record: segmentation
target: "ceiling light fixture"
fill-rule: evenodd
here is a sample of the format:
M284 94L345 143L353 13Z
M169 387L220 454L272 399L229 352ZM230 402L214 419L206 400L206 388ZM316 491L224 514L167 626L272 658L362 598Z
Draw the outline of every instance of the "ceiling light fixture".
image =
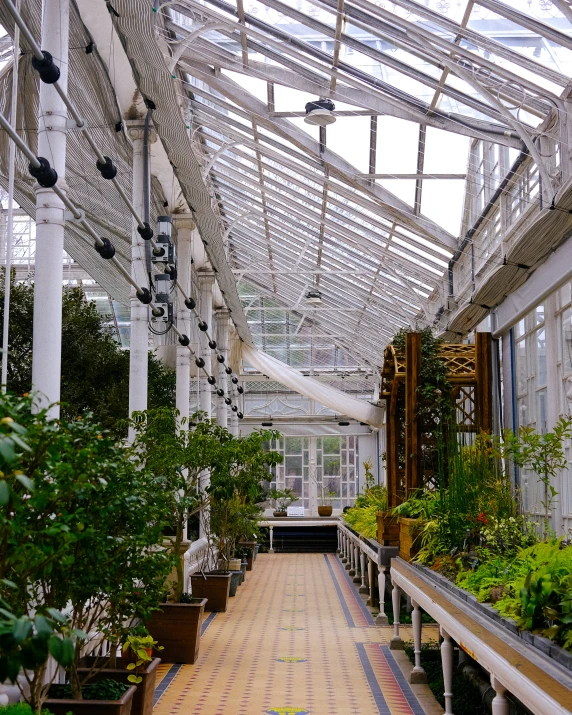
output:
M318 306L323 304L322 298L322 294L317 288L311 288L306 294L305 299L305 304L310 305Z
M321 99L309 102L305 105L306 115L304 119L305 122L312 125L325 126L332 124L337 120L333 113L335 109L335 105L330 99L324 98L319 98Z

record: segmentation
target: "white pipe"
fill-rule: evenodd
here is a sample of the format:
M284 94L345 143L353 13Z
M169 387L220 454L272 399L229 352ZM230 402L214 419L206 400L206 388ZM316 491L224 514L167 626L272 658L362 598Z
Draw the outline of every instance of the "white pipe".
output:
M9 323L11 288L11 267L13 236L13 220L14 202L15 156L16 144L12 141L9 146L8 208L6 239L4 298L1 377L1 389L4 394L7 389L8 352L9 346ZM19 26L15 24L13 43L12 87L10 123L15 127L17 120L19 49L20 31ZM16 0L16 10L20 10L20 0Z
M36 409L49 407L49 416L58 419L60 411L59 406L61 380L62 300L65 205L61 198L51 190L36 185L36 243L34 297L32 373L32 389L36 394ZM65 186L67 127L67 112L65 104L54 86L41 82L39 101L38 154L48 160L57 173L60 186ZM44 0L42 24L42 47L60 61L60 86L65 92L68 76L69 0Z
M228 341L229 325L229 311L225 309L216 310L215 318L216 322L216 338L218 346L218 352L225 357L225 363L218 363L213 367L217 368L217 387L223 389L226 397L228 389L228 377L225 371L228 359L229 349ZM216 396L216 414L217 424L225 428L228 428L228 408L223 398Z

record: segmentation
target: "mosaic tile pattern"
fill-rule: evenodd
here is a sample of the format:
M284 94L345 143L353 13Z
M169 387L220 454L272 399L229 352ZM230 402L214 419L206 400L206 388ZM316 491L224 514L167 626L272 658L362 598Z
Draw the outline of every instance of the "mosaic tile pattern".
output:
M258 557L255 567L230 603L228 611L205 619L199 658L194 665L162 665L154 715L328 715L423 715L423 711L388 648L393 629L374 627L372 618L338 558L330 554L263 554ZM407 639L410 630L404 626L402 636Z

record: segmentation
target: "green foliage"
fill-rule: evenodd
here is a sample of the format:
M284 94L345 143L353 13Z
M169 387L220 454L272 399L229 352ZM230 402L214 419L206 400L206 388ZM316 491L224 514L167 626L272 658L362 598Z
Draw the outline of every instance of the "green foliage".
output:
M32 715L33 712L31 707L28 703L24 702L17 702L19 703L10 704L6 706L0 708L0 715ZM41 715L51 715L50 710L43 710Z
M344 521L353 529L363 536L370 538L376 538L377 534L377 521L376 516L378 511L385 511L387 508L387 491L386 486L376 485L372 471L372 465L371 461L367 460L363 462L365 471L365 487L363 493L356 498L354 506L346 511L343 515Z
M20 425L26 448L17 443L14 455L0 454L4 499L0 507L0 579L0 594L17 617L33 618L40 608L66 610L70 632L79 638L81 633L103 633L113 644L122 641L134 622L148 617L157 606L171 564L165 553L157 548L166 519L164 505L164 482L146 469L138 469L134 461L127 458L124 447L88 417L72 421L48 419L46 412L31 413L31 397L18 398L0 395L0 424ZM51 639L50 652L58 659L65 660L75 695L80 694L77 672L79 649L75 650L69 663L70 646ZM29 702L38 711L45 697L44 666L31 669Z
M104 679L96 682L87 684L82 686L82 699L89 700L106 700L115 701L121 699L131 685L110 679ZM69 699L73 697L70 685L66 684L57 684L51 686L49 694L50 698L61 699Z
M86 634L70 629L68 619L55 609L47 609L31 616L25 615L18 617L6 608L0 606L0 682L8 680L15 684L22 668L31 671L44 670L50 654L60 666L67 667L71 666L74 660L77 639L84 640ZM13 584L5 582L5 586L13 589Z
M294 493L292 489L288 488L282 489L284 490L273 489L268 492L268 498L271 502L275 510L280 511L286 511L290 505L298 500L298 495Z
M145 664L153 660L152 652L153 648L159 651L163 650L164 646L159 646L157 641L153 639L151 635L144 635L132 634L127 636L127 640L123 643L122 650L122 654L130 654L136 660L127 664L127 670L135 670L144 668ZM128 675L128 681L135 684L142 682L142 677L136 673Z
M549 515L557 494L553 483L559 471L566 468L568 464L564 449L564 444L572 435L572 418L561 417L555 426L553 430L541 434L536 432L531 426L521 426L516 434L507 429L505 436L504 453L506 457L512 458L517 465L522 468L529 468L535 472L543 486L543 498L541 502L544 509L544 539L548 540L550 533L550 526Z
M129 352L122 349L114 336L114 332L103 320L92 301L87 301L81 288L65 288L63 292L62 315L62 366L61 389L62 416L68 420L91 413L104 428L112 431L118 436L123 436L123 426L128 414L129 368ZM19 396L31 391L33 307L33 285L28 283L14 283L11 289L11 303L8 378L8 389ZM174 403L175 373L160 362L153 354L149 352L148 379L149 407L153 408ZM4 287L0 285L0 338L1 340Z

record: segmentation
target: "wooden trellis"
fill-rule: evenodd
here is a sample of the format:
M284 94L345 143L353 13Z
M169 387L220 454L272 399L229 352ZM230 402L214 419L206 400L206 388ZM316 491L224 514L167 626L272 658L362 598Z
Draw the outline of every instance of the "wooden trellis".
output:
M386 349L384 356L381 397L386 400L386 466L389 507L397 506L411 491L430 485L436 473L425 464L427 455L431 453L432 432L420 423L418 389L420 383L421 361L421 333L407 333L404 354L400 354L391 343ZM447 378L451 385L451 397L455 410L457 432L477 433L492 431L492 342L491 333L475 333L475 344L445 344L441 347L440 356L447 368Z

